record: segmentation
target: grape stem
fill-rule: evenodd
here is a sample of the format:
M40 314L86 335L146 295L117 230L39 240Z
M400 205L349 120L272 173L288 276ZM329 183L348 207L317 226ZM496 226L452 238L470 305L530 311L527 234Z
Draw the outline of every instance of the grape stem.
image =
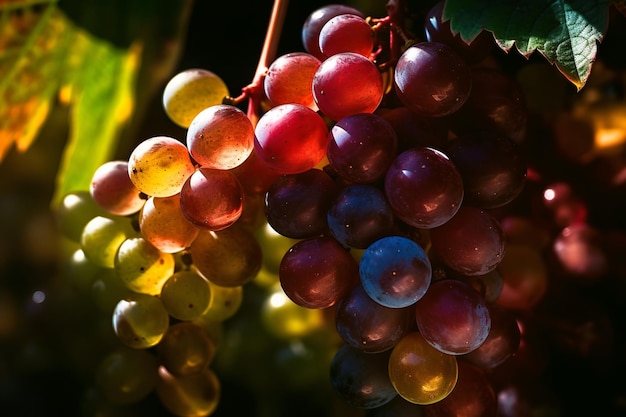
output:
M395 66L395 65L401 54L403 46L414 37L406 31L404 19L407 13L408 6L406 0L388 0L386 6L387 16L380 19L372 19L374 32L384 27L389 27L389 46L390 54L388 59L379 65L379 69L384 69Z
M288 6L288 0L274 0L272 11L263 46L252 82L243 88L239 96L230 100L234 104L242 103L246 99L248 100L247 111L247 116L255 127L260 116L260 106L264 97L263 82L269 66L275 58Z

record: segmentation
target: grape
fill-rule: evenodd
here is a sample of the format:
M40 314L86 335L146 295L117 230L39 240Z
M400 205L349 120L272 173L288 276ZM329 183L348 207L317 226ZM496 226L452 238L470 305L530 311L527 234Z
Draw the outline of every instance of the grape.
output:
M273 335L284 339L301 338L320 328L324 325L324 318L320 309L310 309L298 305L289 299L278 285L278 289L274 287L263 304L261 312L263 322L266 327Z
M440 352L427 343L419 332L411 332L404 336L393 349L389 358L388 368L390 381L400 396L410 402L423 405L432 404L442 400L450 394L456 384L458 376L458 366L456 357Z
M191 223L202 229L216 231L224 229L235 223L241 216L243 209L243 190L234 174L230 171L204 168L200 168L189 177L180 190L180 205L182 212Z
M386 174L384 186L386 196L395 214L404 222L414 227L428 229L442 225L452 218L460 208L464 193L462 179L457 169L445 154L433 148L419 147L407 150L396 157Z
M472 86L472 81L469 67L461 57L450 47L444 44L436 42L419 42L407 48L400 57L394 70L394 82L396 94L402 103L412 111L418 115L429 117L442 117L453 113L461 108L469 96Z
M423 297L417 303L415 309L416 322L420 333L427 342L436 349L446 354L457 355L469 353L479 347L486 339L490 331L491 321L486 304L481 296L468 284L461 281L447 279L434 282Z
M209 283L204 278L194 271L190 270L182 270L176 272L167 279L162 288L160 294L160 298L169 314L173 317L182 320L192 320L202 315L209 305L211 296Z
M491 321L491 328L487 337L483 343L476 349L463 356L463 359L483 369L492 369L500 365L517 352L520 344L521 336L520 330L515 316L509 311L495 304L488 304L488 308Z
M497 305L514 310L528 310L533 308L543 297L547 291L548 281L548 273L547 266L540 252L536 248L520 244L508 244L506 248L506 252L498 267L503 279L503 286L501 294L497 301Z
M344 246L359 249L365 249L375 241L393 233L395 229L395 218L383 192L379 188L369 185L357 185L343 187L328 211L328 226L333 236Z
M349 253L334 239L322 236L303 240L292 246L284 256L280 266L279 277L281 285L287 296L297 305L308 308L326 308L335 305L352 287L358 283L358 265Z
M183 213L180 206L180 193L169 197L151 197L148 199L140 212L138 221L140 230L143 237L159 250L168 253L177 253L190 246L193 241L199 232L199 229L188 220Z
M502 291L503 285L503 278L497 268L489 272L481 275L464 276L460 279L464 280L472 286L475 290L481 294L487 303L493 303L498 299Z
M335 391L339 393L346 402L358 408L367 409L375 408L387 403L398 395L391 383L387 370L390 352L374 353L367 353L344 344L339 348L331 361L330 372L331 383Z
M374 301L365 291L361 285L357 285L345 296L338 302L335 314L337 332L345 343L367 353L379 353L393 348L402 337L409 331L411 323L415 320L411 308L392 308L386 307Z
M445 152L459 171L463 179L464 195L464 200L467 204L482 208L489 209L500 207L514 200L521 192L526 180L526 162L519 147L509 138L488 131L472 133L461 135L447 145Z
M322 234L328 227L327 212L338 191L338 187L329 175L321 170L315 168L302 173L283 176L275 181L268 189L265 199L265 214L268 222L274 230L283 236L295 239L307 238Z
M140 237L127 238L119 247L115 259L114 269L117 275L125 284L131 290L142 294L159 295L164 284L174 272L175 264L173 254L161 252L146 240Z
M61 200L55 211L56 221L61 235L74 242L80 243L83 230L86 224L96 216L111 217L111 215L100 207L92 198L89 191L77 191L66 194Z
M227 170L237 167L245 161L253 150L254 142L254 129L246 114L237 107L230 105L215 105L202 110L192 121L187 131L186 138L187 147L192 157L201 167L206 168Z
M180 322L170 326L162 339L156 348L158 357L163 367L165 367L170 374L180 376L198 374L205 370L212 362L216 353L216 345L210 338L206 330L196 324L189 322Z
M443 17L444 1L437 1L427 13L424 25L426 40L430 42L438 42L446 44L451 47L462 56L464 60L470 64L475 64L487 58L494 48L494 42L489 33L483 30L475 37L469 43L462 39L458 33L454 35L451 30L449 20L443 21Z
M62 271L63 276L71 283L72 287L76 289L81 293L89 291L95 280L102 269L103 268L88 260L83 250L79 248L73 251L64 264Z
M220 286L237 287L253 279L260 269L262 261L262 252L259 244L251 233L239 226L234 225L219 231L201 231L189 249L190 254L197 271L209 281Z
M351 52L359 54L369 58L374 49L374 33L368 22L363 17L352 14L343 14L334 17L327 21L322 27L319 34L319 49L326 57L345 52Z
M275 171L258 156L257 152L253 150L249 157L240 165L231 170L230 170L238 179L244 191L244 195L253 195L264 194L269 186L278 178L282 175Z
M185 145L176 139L165 136L156 136L147 139L137 145L133 150L128 161L129 175L133 183L140 191L149 196L166 197L179 193L185 181L194 173L195 169Z
M329 141L327 151L328 160L330 165L337 174L346 180L358 183L371 183L383 177L396 156L397 148L397 138L392 126L381 116L368 113L360 113L340 119L329 131Z
M451 268L467 276L483 275L495 269L502 260L505 250L505 236L497 220L489 213L479 208L463 205L452 219L442 225L430 230L430 235L433 251L439 259Z
M82 250L89 261L99 266L107 268L114 268L116 254L121 244L128 238L136 234L128 218L118 217L113 218L100 216L96 216L89 221L84 227L80 241Z
M578 223L563 228L553 241L553 252L561 270L565 275L586 283L591 283L595 282L604 276L608 270L609 266L609 262L602 244L601 232L596 228L588 224L582 223Z
M161 402L168 411L175 415L180 417L195 416L207 416L214 412L219 403L221 392L221 386L218 378L214 371L209 368L205 368L201 373L182 376L177 376L170 374L164 366L160 366L158 371L159 379L157 384L156 391Z
M160 299L152 295L140 294L135 294L119 301L114 310L112 320L115 333L119 339L124 345L137 349L144 349L157 345L161 340L168 328L170 319L168 314Z
M124 216L133 214L139 211L144 204L145 200L141 198L140 192L130 179L128 172L128 161L115 160L106 162L97 168L91 179L90 188L90 194L94 201L107 212L115 215Z
M284 254L288 251L290 247L297 243L298 239L289 238L277 232L267 221L265 224L256 231L255 236L257 240L263 249L263 267L267 272L278 274L280 263Z
M447 397L436 403L424 406L424 413L425 417L446 417L451 416L478 417L497 416L497 403L496 394L484 371L464 361L458 361L458 377L457 382L453 390Z
M255 150L259 158L277 172L284 174L294 174L306 171L316 166L324 157L328 141L328 130L324 121L315 111L308 107L298 104L284 104L274 107L261 116L255 129Z
M356 9L345 5L335 4L330 4L319 8L311 13L306 19L302 28L302 42L306 51L321 60L325 58L319 47L319 38L322 27L333 17L344 14L351 14L364 17L363 13Z
M384 306L392 308L400 308L407 307L415 303L424 296L431 282L432 272L430 261L422 248L415 242L407 238L399 236L390 236L379 239L369 246L362 255L359 266L361 282L365 291L374 300Z
M224 98L228 96L229 92L227 87L221 78L212 72L204 69L194 68L181 71L169 80L164 89L162 98L165 111L168 117L175 123L184 128L188 128L196 115L206 108L216 105L221 104Z
M212 322L222 322L233 316L239 309L243 300L243 288L241 285L237 286L221 286L209 281L210 295L209 305L202 315L194 321L203 323Z
M364 56L350 52L334 54L322 62L315 74L312 85L315 102L322 113L329 118L335 121L339 121L345 117L360 113L373 113L382 100L384 90L382 77L376 65Z
M158 379L158 361L152 353L146 350L138 350L125 347L119 347L105 356L96 370L96 384L99 391L107 401L117 404L130 404L135 403L145 398L155 389Z
M273 106L290 103L303 105L317 111L317 106L314 100L312 90L312 83L314 75L321 63L319 59L310 54L301 52L293 52L281 56L274 60L270 66L264 79L264 91Z
M448 128L445 122L445 119L420 116L417 115L405 106L400 106L391 109L385 108L377 110L377 113L387 121L392 127L396 133L398 153L404 152L406 150L417 147L429 147L441 150L445 148L448 140Z
M92 299L99 310L108 315L112 314L116 306L119 301L134 294L116 274L113 269L105 268L107 269L101 269L94 279L91 288Z

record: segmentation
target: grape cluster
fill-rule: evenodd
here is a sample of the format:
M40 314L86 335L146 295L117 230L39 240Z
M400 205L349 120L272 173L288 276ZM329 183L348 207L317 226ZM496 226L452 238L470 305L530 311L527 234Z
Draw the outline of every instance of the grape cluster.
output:
M519 349L523 326L512 311L529 309L542 298L546 285L540 258L527 245L507 245L511 233L499 219L525 188L527 169L520 144L526 133L526 108L516 82L488 59L493 43L482 35L469 45L453 36L441 17L441 2L428 13L423 40L399 44L398 37L409 36L393 18L371 19L351 7L330 4L312 13L303 25L303 51L278 56L268 67L261 86L264 111L255 122L239 108L220 78L208 70L190 69L173 76L163 92L163 107L171 120L186 131L186 138L155 136L138 143L127 160L106 162L94 173L90 190L68 194L58 214L67 236L80 244L74 261L93 265L92 291L104 312L111 314L113 330L122 346L104 359L97 377L102 396L115 403L133 403L155 390L163 405L176 416L209 415L216 409L220 395L219 379L210 367L220 340L220 325L238 310L246 283L261 280L302 310L330 310L341 342L329 366L331 385L347 403L367 411L371 417L424 412L428 416L457 415L460 409L472 409L475 416L494 416L498 401L488 373L503 364ZM284 333L297 336L301 330L271 312L263 313ZM292 309L303 322L315 317ZM272 248L285 247L277 258Z

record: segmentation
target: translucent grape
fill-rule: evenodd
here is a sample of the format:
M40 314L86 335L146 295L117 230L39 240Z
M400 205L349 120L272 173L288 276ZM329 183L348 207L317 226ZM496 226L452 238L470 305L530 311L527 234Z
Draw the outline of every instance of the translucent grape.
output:
M128 172L128 161L115 160L106 162L97 168L92 177L90 184L90 195L97 204L109 213L115 215L124 216L133 214L139 211L143 205L145 201L141 196L140 192L130 179Z
M167 410L176 416L182 417L195 416L207 416L214 412L219 403L221 392L221 386L218 378L214 371L208 368L197 374L181 376L176 376L169 373L165 367L161 366L158 371L159 379L157 384L156 391L161 402Z
M161 340L169 326L169 315L160 299L154 296L143 294L135 294L119 301L114 310L112 320L115 333L119 339L124 345L137 349L144 349L157 345Z
M358 283L358 265L349 253L334 239L327 237L318 237L299 241L284 256L280 266L279 277L281 285L287 296L298 305L307 308L325 308L335 305L352 287Z
M394 82L396 94L402 103L416 114L428 117L439 117L449 115L460 109L469 96L472 86L472 81L469 67L456 51L444 44L435 42L419 42L407 48L399 58L394 73Z
M321 52L327 57L331 56L338 53L347 52L357 53L369 58L374 49L374 33L368 22L362 17L351 14L342 14L329 19L320 30L319 39L319 47Z
M395 214L404 222L414 227L428 229L442 225L453 217L459 209L464 195L462 179L457 169L445 154L435 149L423 147L416 147L408 150L398 155L391 165L385 177L384 189L389 202Z
M133 404L145 398L155 389L158 379L158 362L156 357L150 352L146 350L138 350L125 347L119 347L105 356L96 369L96 384L99 391L107 401L117 404Z
M397 148L397 141L396 134L391 124L382 117L376 114L366 113L353 114L340 120L330 129L327 156L330 165L338 175L349 181L359 183L371 183L383 177L396 156Z
M66 194L61 200L55 211L55 215L60 234L65 237L74 242L80 243L84 227L89 221L98 216L111 217L110 214L100 207L92 198L89 191L77 191Z
M333 120L338 121L345 117L359 113L372 113L376 110L382 99L384 91L382 77L376 65L367 58L362 55L350 52L334 54L322 62L313 79L313 94L318 107L323 114Z
M413 310L409 308L392 308L386 307L376 302L366 293L361 285L357 285L337 303L335 318L337 331L346 344L368 353L382 352L393 348L398 342L409 330L414 320Z
M174 272L175 262L173 254L161 252L146 240L140 237L126 239L120 246L116 254L114 268L117 275L125 284L131 290L142 294L159 295L164 284Z
M237 286L221 286L209 281L210 295L209 305L202 315L194 321L201 322L222 322L233 316L239 309L243 301L243 288L241 285Z
M161 341L157 346L157 354L161 364L166 368L168 372L174 375L179 376L198 374L205 370L212 362L216 353L216 345L210 337L205 329L191 322L180 322L170 326Z
M319 8L311 13L306 19L303 25L302 32L302 42L306 51L320 59L326 58L319 48L319 35L322 28L331 18L343 14L353 14L362 17L364 17L363 13L356 9L345 5L335 4L330 4Z
M483 275L495 269L502 260L505 252L505 238L504 233L498 221L489 213L479 208L463 205L452 219L440 226L431 229L430 234L433 251L439 259L451 268L467 276Z
M268 222L275 231L284 236L295 239L307 238L322 234L328 227L327 212L338 191L338 187L327 173L319 169L312 169L302 173L282 176L269 187L265 197L265 214Z
M179 193L184 182L194 173L195 169L187 149L184 144L176 139L165 136L156 136L147 139L137 145L133 150L128 161L129 175L133 183L140 191L149 196L166 197Z
M415 312L416 321L420 333L426 341L436 349L446 354L457 355L469 353L479 347L486 339L490 331L491 321L487 307L482 297L468 284L461 281L447 279L432 283L425 295L416 303Z
M362 255L359 266L361 282L365 291L374 300L384 306L392 308L401 308L410 306L423 297L429 287L432 277L432 269L430 261L421 246L407 238L399 236L389 236L380 239L370 245Z
M395 218L383 192L377 187L370 185L363 185L357 184L344 187L328 210L328 226L333 236L344 246L359 249L365 249L376 240L392 234L395 230Z
M180 194L180 204L182 212L191 223L202 229L217 231L229 227L239 219L243 210L243 190L234 174L230 171L202 168L194 172L183 185Z
M131 226L130 219L122 217L109 218L111 217L96 216L89 221L84 227L80 241L82 249L88 260L99 266L107 268L114 268L116 254L121 244L128 238L137 234Z
M191 320L195 319L204 313L209 306L211 295L209 284L205 278L192 270L183 270L175 272L171 277L169 277L161 289L160 298L169 314L173 317L182 320Z
M255 150L259 158L275 171L284 174L294 174L306 171L314 167L324 158L328 141L328 130L324 121L319 114L310 108L299 104L284 104L274 107L261 116L255 130Z
M317 111L317 106L315 103L312 92L312 83L314 75L321 63L319 59L309 53L293 52L281 56L274 60L270 66L264 79L264 90L267 97L274 106L291 103L303 105Z
M181 209L180 204L180 193L169 197L151 197L148 199L140 212L138 220L140 229L142 236L160 251L168 253L176 253L190 246L193 241L199 232L199 229L186 218Z
M325 323L325 319L321 310L305 308L296 304L288 298L279 286L271 291L263 304L261 312L263 323L271 333L277 337L289 340L295 338L300 338L310 334L314 331L319 330Z
M427 343L419 332L411 332L404 336L393 349L390 356L388 369L391 382L400 396L413 403L424 405L436 403L448 396L456 384L458 376L458 366L456 357L440 352Z
M192 68L180 72L170 79L164 88L162 100L165 111L169 118L175 123L184 128L188 128L195 116L203 110L211 106L221 104L224 98L230 95L227 87L221 78L212 72L204 69Z
M252 234L240 226L235 225L219 231L201 231L189 249L190 254L197 271L207 279L217 285L228 287L237 287L253 279L261 268L262 258L262 252L258 243Z
M254 142L254 129L246 114L238 108L232 105L214 105L203 110L193 119L187 131L186 142L189 152L194 160L204 168L228 170L241 165L248 157L253 150Z

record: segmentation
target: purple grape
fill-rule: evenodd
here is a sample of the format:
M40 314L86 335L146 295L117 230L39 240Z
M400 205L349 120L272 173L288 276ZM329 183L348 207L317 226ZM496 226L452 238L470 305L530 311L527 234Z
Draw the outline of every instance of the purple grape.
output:
M407 238L399 236L389 236L376 241L366 249L361 258L359 268L361 280L364 289L372 299L384 306L394 308L404 308L416 303L426 293L432 279L432 270L430 261L421 246Z

